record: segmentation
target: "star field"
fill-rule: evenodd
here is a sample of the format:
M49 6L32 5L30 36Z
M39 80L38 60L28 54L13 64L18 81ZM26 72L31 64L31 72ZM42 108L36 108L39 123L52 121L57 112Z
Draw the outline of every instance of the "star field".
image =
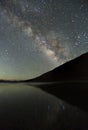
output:
M0 3L0 78L3 79L24 79L31 78L35 77L56 67L64 63L69 60L74 58L88 51L88 7L87 9L88 2L85 0L62 0L64 1L58 0L18 0L1 0Z

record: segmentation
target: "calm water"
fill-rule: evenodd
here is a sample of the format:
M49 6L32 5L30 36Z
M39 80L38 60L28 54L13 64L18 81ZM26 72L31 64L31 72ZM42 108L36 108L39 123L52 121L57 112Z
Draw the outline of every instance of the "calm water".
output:
M78 129L83 130L88 130L88 126L87 117L86 113L85 113L81 111L75 107L69 105L57 98L52 95L49 94L44 92L40 89L39 88L23 84L0 84L0 129L7 130L7 129L11 130L15 129L24 130L63 130L74 130Z

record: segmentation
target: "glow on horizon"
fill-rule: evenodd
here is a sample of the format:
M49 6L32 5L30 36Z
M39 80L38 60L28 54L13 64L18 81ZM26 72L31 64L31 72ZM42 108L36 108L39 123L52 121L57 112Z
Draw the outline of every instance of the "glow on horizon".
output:
M32 0L28 1L22 0L1 0L0 3L0 79L4 79L15 80L31 79L41 75L70 60L86 52L88 52L88 28L87 30L88 22L88 11L86 2L82 2L84 6L83 8L79 8L81 7L81 2L73 1L69 0L66 4L65 0L61 1L48 1L44 1L44 5L41 0L34 1ZM71 10L73 11L68 11Z

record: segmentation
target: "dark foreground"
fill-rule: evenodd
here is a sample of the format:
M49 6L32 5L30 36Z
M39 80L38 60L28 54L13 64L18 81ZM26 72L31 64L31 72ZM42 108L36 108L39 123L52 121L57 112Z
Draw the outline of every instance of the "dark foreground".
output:
M58 98L54 97L54 96L44 92L38 88L33 87L28 85L22 84L0 84L0 130L88 130L88 113L86 112L84 112L79 109L78 108L68 104ZM47 91L48 89L48 85L46 85ZM63 92L63 96L64 94L66 92ZM51 89L52 91L52 86Z
M54 83L45 83L48 85L46 85L42 83L41 84L35 83L35 84L33 83L31 84L40 88L46 92L47 92L67 102L72 105L76 106L82 110L86 112L88 112L88 82L63 82L65 83L61 82L59 82Z

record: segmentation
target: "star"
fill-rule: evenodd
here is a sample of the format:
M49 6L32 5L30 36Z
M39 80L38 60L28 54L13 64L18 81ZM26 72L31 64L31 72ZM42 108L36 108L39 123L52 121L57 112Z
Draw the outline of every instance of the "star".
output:
M1 66L0 74L0 78L13 79L30 79L38 76L74 58L88 51L88 10L87 6L88 2L86 1L81 0L78 2L75 0L62 0L64 1L58 0L39 0L37 1L33 0L27 1L29 0L11 0L5 1L7 0L1 0L0 3L0 68ZM7 72L4 75L3 77L3 72Z

